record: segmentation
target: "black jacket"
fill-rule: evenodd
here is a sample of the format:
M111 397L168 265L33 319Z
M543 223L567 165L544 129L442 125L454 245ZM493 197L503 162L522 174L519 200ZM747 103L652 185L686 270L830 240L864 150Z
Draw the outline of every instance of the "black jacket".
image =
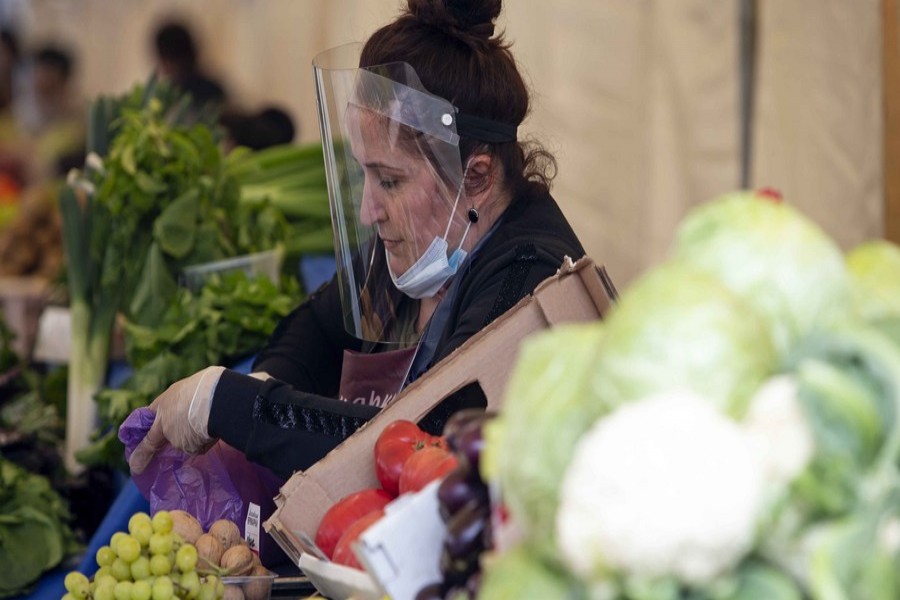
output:
M338 287L333 280L318 290L279 324L265 349L257 357L253 370L266 372L274 378L265 382L230 371L224 372L214 394L208 429L210 434L245 452L248 458L286 477L316 462L378 412L379 408L337 400L344 349L360 350L361 342L344 331ZM457 277L461 278L446 327L441 333L432 365L436 363L532 291L540 282L556 273L566 255L576 259L584 254L583 248L554 200L546 193L519 198L507 208L498 227Z

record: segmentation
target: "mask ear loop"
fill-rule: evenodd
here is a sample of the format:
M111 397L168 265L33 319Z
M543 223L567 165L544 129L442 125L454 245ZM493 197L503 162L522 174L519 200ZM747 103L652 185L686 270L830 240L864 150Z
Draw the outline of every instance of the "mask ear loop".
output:
M448 223L443 236L443 239L446 243L453 217L455 214L465 183L465 179L473 157L470 157L464 170L461 183L457 193ZM462 247L473 221L471 219L467 219L467 223L461 240L458 249Z

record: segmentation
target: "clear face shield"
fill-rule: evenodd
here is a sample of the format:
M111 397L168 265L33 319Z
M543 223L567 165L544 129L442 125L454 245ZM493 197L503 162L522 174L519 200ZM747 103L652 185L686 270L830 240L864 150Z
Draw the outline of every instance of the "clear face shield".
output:
M418 311L416 299L434 296L456 271L466 254L461 248L470 224L466 214L468 205L463 188L464 173L458 148L457 111L452 104L427 92L408 63L397 63L358 69L360 44L328 50L314 58L317 100L335 242L337 270L346 329L353 335L369 342L408 343L416 339L415 327Z

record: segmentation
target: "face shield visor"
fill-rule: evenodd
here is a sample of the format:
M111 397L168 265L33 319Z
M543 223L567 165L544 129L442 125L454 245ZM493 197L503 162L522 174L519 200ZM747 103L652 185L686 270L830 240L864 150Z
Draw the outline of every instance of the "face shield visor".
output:
M466 217L468 205L463 188L464 174L458 146L457 111L450 102L426 92L413 69L405 62L358 69L360 45L350 45L320 53L314 60L317 100L335 242L337 273L346 330L356 337L370 342L403 343L414 341L418 304L410 299L432 297L452 275L466 254L460 250L471 221Z

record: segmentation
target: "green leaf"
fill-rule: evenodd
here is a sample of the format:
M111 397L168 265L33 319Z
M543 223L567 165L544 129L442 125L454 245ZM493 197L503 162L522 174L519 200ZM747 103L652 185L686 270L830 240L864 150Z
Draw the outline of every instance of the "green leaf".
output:
M123 147L120 158L121 164L125 172L133 176L135 175L137 168L134 153L135 151L134 146L128 145Z
M182 258L189 253L194 244L196 225L199 212L198 193L195 188L185 192L167 207L163 211L154 223L153 230L154 238L163 252L176 258Z
M159 322L177 291L177 285L169 270L158 244L152 243L146 262L137 287L132 298L129 313L135 323L149 325Z

